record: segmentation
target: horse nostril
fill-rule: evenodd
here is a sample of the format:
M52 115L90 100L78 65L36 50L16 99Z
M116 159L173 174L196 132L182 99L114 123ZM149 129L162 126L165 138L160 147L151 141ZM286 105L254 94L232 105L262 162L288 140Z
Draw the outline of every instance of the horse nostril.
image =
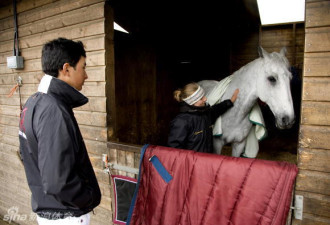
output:
M287 124L289 120L288 116L284 116L282 119L282 123L285 124Z

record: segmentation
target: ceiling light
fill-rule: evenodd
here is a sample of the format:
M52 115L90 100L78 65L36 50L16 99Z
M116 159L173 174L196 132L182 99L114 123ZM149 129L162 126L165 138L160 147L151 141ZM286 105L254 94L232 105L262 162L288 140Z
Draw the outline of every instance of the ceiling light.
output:
M288 23L303 22L305 19L305 0L257 0L259 11L261 22L262 25L281 24Z
M115 22L114 23L114 30L120 31L126 33L130 33L127 31Z

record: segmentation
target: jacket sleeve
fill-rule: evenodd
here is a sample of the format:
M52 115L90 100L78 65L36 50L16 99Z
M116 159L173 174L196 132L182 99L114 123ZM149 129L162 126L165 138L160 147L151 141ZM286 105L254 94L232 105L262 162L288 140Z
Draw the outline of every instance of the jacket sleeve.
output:
M187 137L188 137L189 129L188 122L182 118L180 118L176 117L172 122L171 120L170 129L168 140L168 146L174 148L179 148L183 149L186 145Z
M213 105L211 108L211 120L212 124L214 124L216 120L220 115L224 114L227 110L233 106L233 104L231 100L229 99L227 100L225 100L218 104Z
M76 161L76 155L78 151L77 141L73 139L74 135L72 126L74 126L72 121L70 115L66 115L55 106L49 106L42 114L39 118L36 133L38 141L38 163L44 194L53 195L58 201L65 205L81 208L87 208L92 202L92 191L77 174Z

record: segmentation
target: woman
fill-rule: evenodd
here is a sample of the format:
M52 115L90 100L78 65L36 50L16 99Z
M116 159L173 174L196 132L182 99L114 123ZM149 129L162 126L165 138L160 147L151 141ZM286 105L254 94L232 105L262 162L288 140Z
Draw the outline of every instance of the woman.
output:
M225 100L222 102L211 107L206 104L207 99L204 90L196 83L189 83L182 89L174 90L174 97L180 104L180 112L170 124L170 133L168 139L168 146L175 148L194 150L198 152L202 152L213 153L213 142L212 131L213 125L218 117L232 107L240 90L236 89L231 99Z

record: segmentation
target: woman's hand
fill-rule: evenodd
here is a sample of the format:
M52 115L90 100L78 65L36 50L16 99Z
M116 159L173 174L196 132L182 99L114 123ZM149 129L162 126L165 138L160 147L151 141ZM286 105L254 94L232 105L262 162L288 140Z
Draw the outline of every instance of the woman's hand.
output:
M234 103L236 100L238 96L239 90L240 89L236 89L234 93L231 98L231 102Z

